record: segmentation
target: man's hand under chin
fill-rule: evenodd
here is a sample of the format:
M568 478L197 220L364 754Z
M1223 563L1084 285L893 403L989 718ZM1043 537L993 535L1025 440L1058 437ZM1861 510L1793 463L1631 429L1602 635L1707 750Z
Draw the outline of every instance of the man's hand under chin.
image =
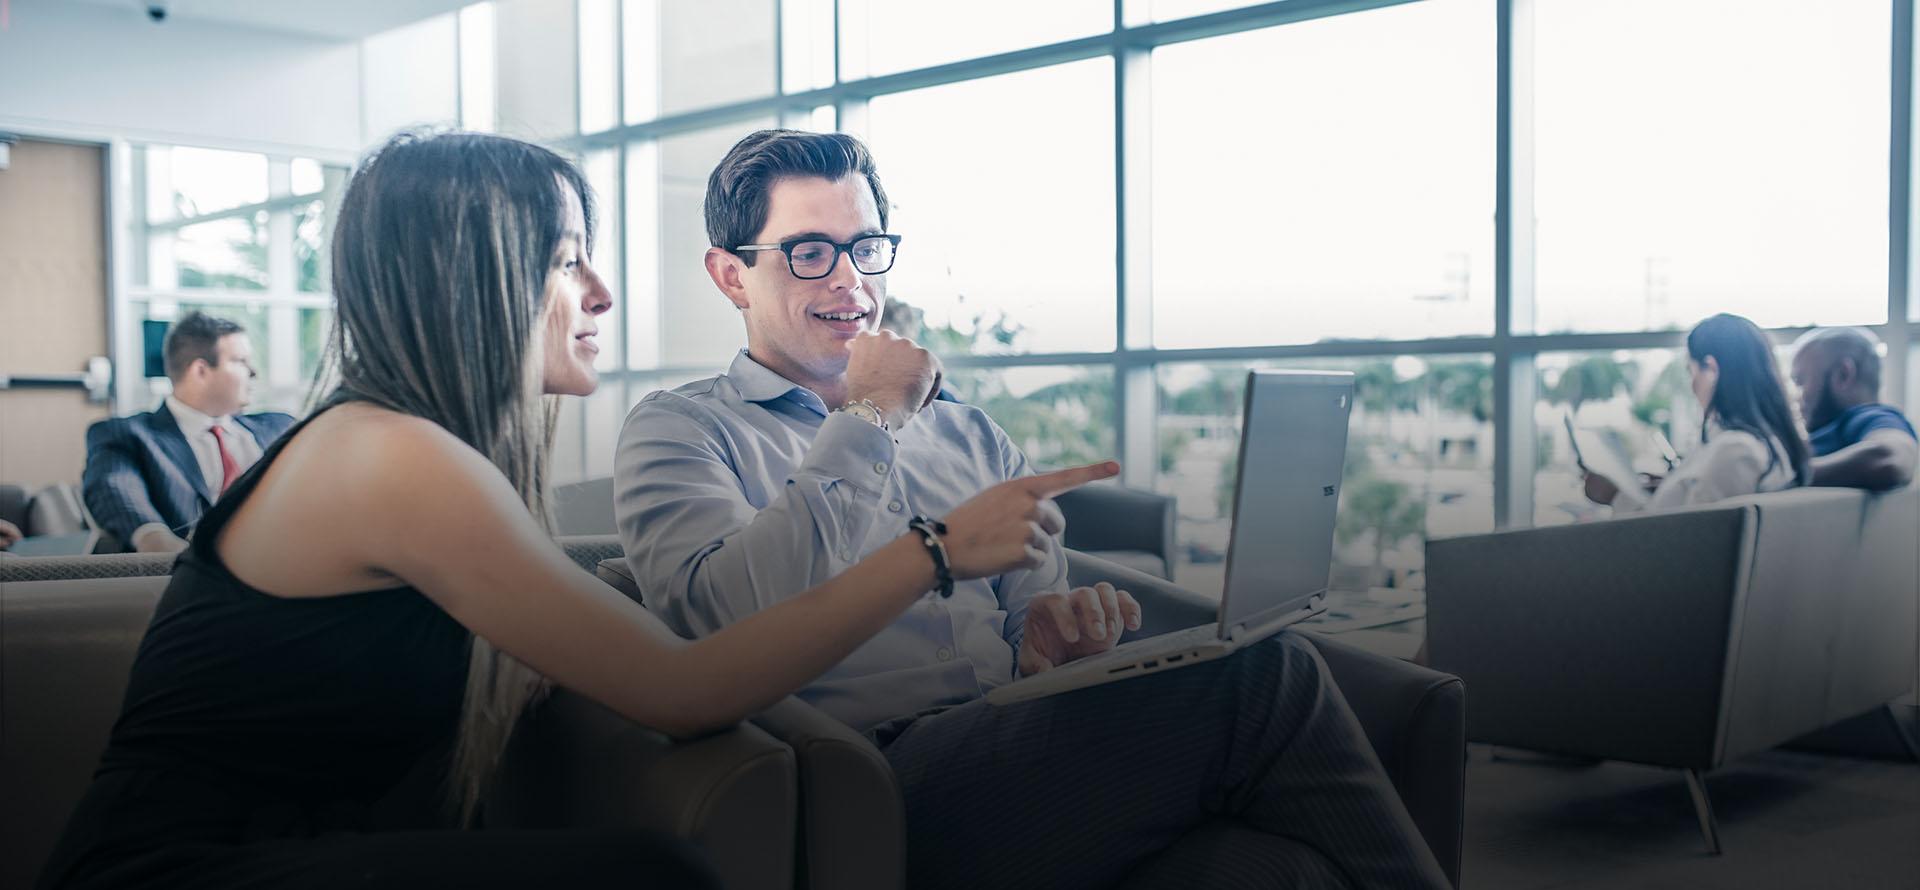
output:
M1021 676L1030 676L1079 658L1104 652L1114 647L1124 631L1138 630L1141 626L1141 606L1127 591L1115 589L1110 583L1102 582L1095 586L1077 588L1069 593L1049 592L1033 597L1025 614L1025 630L1018 656L1018 666Z
M869 400L882 413L890 429L897 432L933 401L939 392L941 377L940 364L932 354L912 341L887 331L860 334L851 342L846 384L849 401Z

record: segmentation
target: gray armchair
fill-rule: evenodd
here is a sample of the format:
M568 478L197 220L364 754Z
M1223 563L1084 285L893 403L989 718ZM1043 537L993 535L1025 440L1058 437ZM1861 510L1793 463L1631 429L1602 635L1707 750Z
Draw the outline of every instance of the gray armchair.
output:
M1085 486L1055 497L1055 501L1067 521L1063 538L1066 547L1167 580L1174 578L1177 509L1174 497L1110 484Z
M792 749L750 725L683 743L633 724L580 697L559 692L531 714L508 752L486 812L490 825L535 827L652 828L686 839L710 857L728 888L775 890L792 885L795 845L796 768ZM0 890L29 887L87 784L119 708L133 657L168 577L150 574L108 578L0 583L0 785L7 799L0 811Z
M1803 489L1734 499L1710 506L1571 526L1510 531L1429 541L1426 560L1430 663L1462 678L1475 690L1466 733L1475 742L1684 769L1708 849L1718 851L1717 834L1701 774L1732 760L1884 705L1910 690L1915 678L1916 541L1920 541L1920 494L1911 488L1880 495L1840 489Z
M811 888L898 888L904 886L905 862L904 803L887 760L865 737L796 698L789 698L752 721L794 749L800 776L801 808L798 885ZM1309 634L1355 713L1426 842L1457 887L1459 883L1464 805L1464 691L1458 678L1369 653L1327 637ZM1127 637L1150 636L1216 620L1216 602L1146 574L1069 550L1069 582L1079 586L1106 579L1132 592L1143 604L1144 626ZM600 577L635 598L639 594L623 558L601 563ZM1237 830L1226 822L1206 830L1224 835Z

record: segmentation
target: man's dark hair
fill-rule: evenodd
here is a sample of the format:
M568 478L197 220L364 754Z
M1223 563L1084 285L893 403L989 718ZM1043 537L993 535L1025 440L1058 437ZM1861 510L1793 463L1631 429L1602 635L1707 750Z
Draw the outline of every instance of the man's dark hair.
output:
M776 182L787 177L817 177L835 181L854 172L864 176L873 193L883 231L888 223L889 205L869 150L859 139L840 133L825 134L785 129L755 131L735 144L710 175L703 209L710 245L731 251L739 245L751 243L765 225L769 210L769 193ZM756 261L754 251L739 255L749 267Z
M172 324L168 329L163 346L165 372L169 378L178 381L195 359L205 360L210 366L217 366L219 361L218 342L222 337L246 331L243 326L231 320L210 316L194 310Z

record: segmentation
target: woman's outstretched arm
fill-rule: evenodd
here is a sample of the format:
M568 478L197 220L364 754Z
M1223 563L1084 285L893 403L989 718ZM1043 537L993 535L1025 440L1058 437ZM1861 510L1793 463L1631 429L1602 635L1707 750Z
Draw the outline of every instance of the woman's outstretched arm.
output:
M917 534L907 533L833 579L693 643L677 638L638 605L576 567L534 522L514 491L489 461L436 426L424 422L394 426L407 441L380 450L398 456L370 474L387 510L367 511L354 536L369 566L415 586L466 627L561 685L593 698L636 721L676 736L696 734L737 722L807 684L875 634L934 586L933 564ZM1015 480L987 490L947 516L949 547L956 577L981 577L1025 566L1042 557L1043 536L1060 532L1059 514L1048 498L1118 471L1111 462Z

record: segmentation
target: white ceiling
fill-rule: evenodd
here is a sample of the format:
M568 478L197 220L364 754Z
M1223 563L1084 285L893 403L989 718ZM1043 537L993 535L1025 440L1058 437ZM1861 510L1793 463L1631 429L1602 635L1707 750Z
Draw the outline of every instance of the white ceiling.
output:
M126 16L146 19L149 3L160 3L168 8L167 21L190 21L256 28L334 39L356 39L460 8L474 0L58 0L64 2L121 10Z

